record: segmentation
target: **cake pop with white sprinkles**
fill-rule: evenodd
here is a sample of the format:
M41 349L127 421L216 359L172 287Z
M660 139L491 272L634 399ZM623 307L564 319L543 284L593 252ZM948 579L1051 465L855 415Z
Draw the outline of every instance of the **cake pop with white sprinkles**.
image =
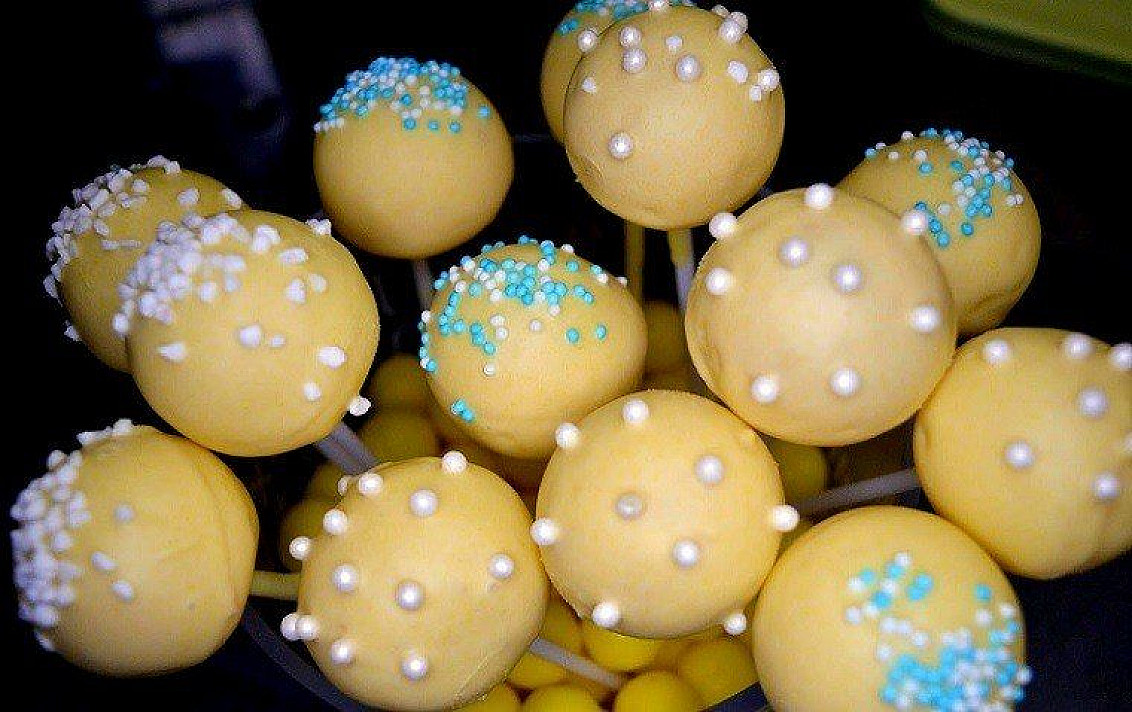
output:
M1054 329L1006 328L985 333L960 348L950 369L916 418L913 441L914 461L924 489L936 510L971 535L1009 572L1044 579L1083 571L1115 558L1132 547L1132 369L1132 345L1125 343L1111 347L1086 335Z
M784 102L778 73L746 31L749 19L741 12L713 11L652 1L648 11L619 20L598 36L583 31L578 37L583 53L566 92L564 111L564 142L571 165L583 186L598 203L628 221L656 229L686 228L706 223L716 212L735 209L752 197L765 182L778 157L784 130Z
M829 447L862 441L891 429L911 416L928 396L949 363L956 339L956 315L944 276L921 237L926 217L917 211L898 218L876 204L820 183L807 188L780 193L759 202L738 218L725 213L712 219L712 234L717 238L699 265L690 296L685 328L693 362L709 388L742 418L760 431L791 442Z
M459 419L466 432L483 445L508 456L531 459L546 457L555 448L554 429L563 421L577 419L597 407L633 389L641 377L646 349L646 329L642 309L619 279L577 255L569 245L561 247L522 236L516 245L490 244L476 257L465 257L437 279L433 308L422 315L420 359L437 401Z
M124 299L114 326L126 338L132 374L145 399L169 424L206 447L228 454L246 456L276 454L315 442L328 434L355 402L375 354L379 325L375 301L362 272L346 248L331 237L327 221L300 222L267 212L244 210L216 215L191 228L168 223L122 285Z
M959 315L959 331L963 334L977 334L998 325L1022 295L1035 273L1040 251L1041 226L1038 213L1025 186L1014 171L1014 161L1001 150L992 151L989 143L953 130L927 129L916 135L906 130L898 143L887 145L881 142L866 150L866 157L838 186L857 196L868 198L899 214L912 209L923 211L929 220L925 236L948 278Z
M727 410L703 397L671 391L644 391L615 400L574 423L562 423L557 432L559 448L552 457L540 488L531 536L540 546L545 567L557 590L578 614L600 627L635 637L674 638L721 625L732 635L742 634L748 625L743 610L757 592L778 551L781 534L797 525L798 513L784 502L776 464L756 433Z
M362 703L391 710L447 710L480 698L504 678L539 632L546 606L548 586L535 546L529 540L530 515L516 493L501 479L452 450L442 458L421 458L383 465L352 480L341 502L324 516L323 533L313 540L297 540L290 550L302 563L297 611L282 619L283 636L306 643L317 665L336 686Z
M32 482L19 496L10 512L20 527L11 533L20 618L34 625L39 643L74 664L102 675L133 676L170 672L202 661L222 645L237 624L250 589L258 535L258 521L252 501L232 472L214 455L191 441L121 420L105 430L78 434L81 449L67 455L57 450L48 457L48 473Z
M1033 673L1024 663L1024 626L1016 595L1000 569L974 541L941 517L907 508L878 505L849 511L820 523L799 537L772 568L753 611L751 640L760 682L773 708L800 712L908 710L1006 712L1021 700Z
M242 201L236 193L210 177L181 168L178 162L155 155L145 164L113 169L73 193L73 205L63 208L52 227L53 235L47 246L47 254L53 265L43 284L48 294L62 302L71 320L66 330L67 335L86 344L95 356L115 369L127 371L128 365L124 342L112 327L112 319L119 306L118 285L155 237L161 222L196 224L203 216L242 207Z
M494 219L511 184L514 162L510 136L492 103L451 64L381 56L364 69L349 73L344 84L320 110L321 119L315 124L314 171L322 202L341 234L364 251L387 257L416 259L439 254L469 239Z

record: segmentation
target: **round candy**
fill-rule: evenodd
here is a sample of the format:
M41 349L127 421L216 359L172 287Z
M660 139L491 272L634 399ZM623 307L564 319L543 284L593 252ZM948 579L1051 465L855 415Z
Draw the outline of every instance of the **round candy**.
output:
M211 217L190 228L167 224L123 284L124 301L114 327L126 336L132 374L147 402L175 428L206 447L228 454L246 456L275 454L309 444L327 435L355 400L374 356L378 335L378 317L374 299L361 271L345 247L330 237L328 223L315 221L308 225L268 212L243 210Z
M704 708L704 702L693 687L672 673L661 671L649 671L634 678L625 684L618 692L612 708L614 712L698 712Z
M827 451L831 468L830 477L835 484L839 486L861 481L892 473L911 466L912 454L912 423L910 419L893 429L865 441L831 449Z
M538 637L576 654L581 654L583 643L581 631L578 622L567 606L556 597L552 597L549 602ZM536 656L532 653L526 651L508 675L508 681L517 687L530 690L561 682L566 678L566 670L560 666Z
M591 48L601 33L615 21L647 11L649 4L644 0L582 0L577 2L556 27L547 45L543 59L540 82L540 92L544 113L552 134L560 143L563 139L563 104L569 81L585 48ZM672 4L693 5L692 0L675 0Z
M647 331L648 344L644 369L647 374L663 373L681 369L691 363L687 347L683 322L683 317L677 308L668 302L651 300L644 303L643 308Z
M56 450L48 459L49 472L24 489L11 511L20 527L11 534L20 617L35 626L37 639L46 650L59 652L69 662L96 673L121 676L151 675L184 668L202 661L221 646L237 624L249 592L258 536L258 520L250 497L231 471L214 455L190 441L122 420L106 430L79 434L82 449L67 455Z
M482 699L459 708L457 712L520 712L520 701L518 696L512 688L505 684L500 684L495 687Z
M757 673L749 647L739 640L716 639L696 643L684 652L676 663L676 672L681 678L692 686L703 701L709 707L720 703L756 683Z
M314 172L322 203L342 234L362 250L386 257L419 259L444 252L475 235L495 218L514 176L511 138L491 102L451 64L405 58L380 57L365 69L348 74L346 82L320 110L321 118L315 125Z
M297 611L283 619L284 636L305 641L317 665L338 688L366 705L397 710L439 710L470 703L502 681L536 636L545 611L548 589L535 547L527 539L530 518L519 497L501 479L452 450L442 458L423 458L383 465L355 479L341 502L324 516L324 532L305 548Z
M602 708L586 690L579 686L571 684L562 684L541 688L531 693L524 702L521 708L522 712L603 712Z
M635 387L640 378L646 349L646 334L642 309L622 283L597 266L575 255L569 246L558 249L550 242L521 237L518 244L488 246L476 258L466 257L437 279L433 309L422 314L421 362L435 397L473 438L493 450L516 458L546 458L555 447L555 428L564 421L578 418Z
M669 391L648 391L620 398L596 410L576 424L565 423L558 429L560 447L552 456L540 489L532 535L542 548L543 562L555 586L572 608L601 627L634 637L669 638L690 634L721 623L735 635L747 627L742 607L754 597L777 552L781 532L793 528L798 514L785 504L775 462L756 434L727 410L699 396Z
M564 112L565 148L578 180L597 202L626 220L659 230L703 225L718 211L735 209L754 195L766 180L778 156L784 129L784 104L777 71L746 32L747 18L742 13L718 14L693 7L680 7L658 2L648 11L617 22L592 41L592 47L579 61L566 94Z
M829 475L829 467L822 449L813 446L797 444L771 437L765 437L764 442L778 464L787 502L797 502L815 496L823 491L826 487Z
M396 353L378 365L365 387L365 395L381 410L399 409L426 412L432 399L423 373L416 359L407 354Z
M820 184L778 194L757 203L737 220L717 220L716 240L699 265L689 298L686 328L693 363L707 384L732 410L758 430L795 443L828 446L860 441L889 429L911 416L927 397L949 363L956 337L954 308L942 273L924 242L913 235L918 226L899 219L873 203Z
M615 671L634 671L650 666L665 642L661 640L629 637L597 626L588 620L582 622L581 630L585 648L591 660L606 670Z
M192 224L213 213L243 206L239 196L208 176L181 169L177 162L156 155L145 164L111 170L74 193L74 204L63 209L52 227L53 235L47 246L48 257L52 260L51 272L43 282L48 294L62 301L72 322L66 334L85 343L96 357L116 369L125 371L129 369L124 342L112 327L112 320L120 305L118 286L147 247L156 237L158 224L165 222Z
M662 645L656 656L650 664L650 669L663 669L674 670L676 663L684 651L696 643L721 637L723 633L722 628L716 626L699 633L677 638L662 640ZM742 640L742 636L738 639Z
M1034 275L1039 257L1041 229L1038 213L1023 183L1013 171L1014 162L1001 151L991 151L989 144L957 131L928 129L917 136L905 131L900 142L890 146L881 143L866 151L866 158L838 186L847 192L873 200L899 215L913 209L923 212L927 226L925 235L950 284L959 317L958 326L961 334L975 334L997 326L1020 298Z
M279 526L278 553L285 567L291 571L300 571L301 564L291 552L292 542L304 536L308 541L316 536L322 531L322 522L326 512L334 507L340 496L335 490L332 497L322 498L310 495L287 510ZM300 539L299 551L301 556L302 539Z
M1132 417L1132 344L1111 346L1084 335L1052 329L1015 328L992 331L964 344L939 386L917 416L913 438L915 462L924 489L937 511L972 535L1007 571L1044 580L1085 570L1110 560L1132 547Z
M922 707L933 709L1009 709L1020 698L1031 671L1023 665L1024 635L1018 600L1002 572L974 541L940 517L907 508L881 506L855 509L819 523L786 550L769 575L756 604L751 628L755 663L766 696L775 709L824 712L830 708L830 691L836 691L838 707L866 712Z

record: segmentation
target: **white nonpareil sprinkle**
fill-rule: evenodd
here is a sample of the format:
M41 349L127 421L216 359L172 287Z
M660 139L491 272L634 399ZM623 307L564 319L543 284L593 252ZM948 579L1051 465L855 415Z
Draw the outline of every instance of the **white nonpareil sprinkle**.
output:
M321 397L321 390L317 383L311 382L305 382L302 388L303 394L306 400L313 402L319 400Z
M285 296L288 301L297 304L304 304L306 301L306 284L300 279L296 278L289 283L285 290Z
M184 342L174 342L157 347L158 353L167 360L174 362L179 362L185 359L187 351L186 346Z
M354 416L364 416L371 408L372 404L370 400L360 395L359 395L350 400L348 407L348 412Z
M340 368L346 361L346 354L344 350L337 346L324 346L319 348L317 358L320 363L334 369Z
M262 340L263 335L263 331L261 326L257 324L253 324L238 329L238 339L243 346L250 348L254 348L259 346Z
M194 187L185 190L178 194L177 199L178 204L184 208L194 207L199 201L200 195L199 190Z
M727 72L730 77L738 83L742 84L746 82L749 76L749 71L747 65L737 60L731 60L727 66Z

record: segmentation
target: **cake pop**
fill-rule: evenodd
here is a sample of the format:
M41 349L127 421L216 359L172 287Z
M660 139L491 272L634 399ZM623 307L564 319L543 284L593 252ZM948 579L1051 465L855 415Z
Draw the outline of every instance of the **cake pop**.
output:
M822 449L813 446L796 444L768 436L762 439L778 464L787 502L797 502L816 495L825 489L829 478L829 467Z
M913 440L915 463L923 488L936 510L976 539L1007 571L1043 580L1082 571L1114 558L1132 546L1132 498L1126 490L1132 475L1132 346L1126 343L1111 347L1086 335L1053 329L1013 328L994 330L968 342L958 352L952 366L916 418Z
M718 704L756 683L757 674L749 645L734 639L713 639L692 644L680 657L676 663L676 671L680 678L690 684L708 707Z
M347 250L329 236L329 224L315 221L308 225L268 212L243 210L206 219L191 228L167 223L123 284L124 303L114 320L117 333L126 336L132 375L149 404L176 429L207 447L228 454L248 456L274 454L315 442L330 432L354 402L374 356L378 335L378 317L374 299L362 273Z
M426 380L417 360L408 354L397 353L379 364L371 375L363 393L383 410L398 409L426 412L432 399Z
M692 686L672 673L664 671L648 671L630 680L617 694L612 708L613 712L698 712L704 709L704 703Z
M321 118L315 125L314 171L323 205L343 236L363 250L386 257L417 259L444 252L474 236L495 217L511 183L514 163L510 136L490 101L451 64L405 58L380 57L365 69L348 74L346 82L320 110Z
M11 533L20 617L35 626L38 643L78 666L103 675L134 676L169 672L196 664L218 649L237 624L250 589L258 532L257 514L245 489L220 459L190 441L122 420L105 430L78 434L81 449L68 455L56 450L48 459L49 473L33 481L21 494L11 510L20 527Z
M571 247L556 248L552 243L521 237L518 244L488 246L476 258L466 257L437 279L433 309L422 314L421 363L437 401L461 421L462 428L478 442L505 455L528 459L547 457L555 446L555 428L564 421L577 418L634 388L639 380L647 346L643 312L624 286L601 268L575 255Z
M537 634L545 610L548 586L535 548L525 536L531 519L517 495L500 479L453 450L441 458L422 458L382 465L355 479L340 503L324 515L324 532L315 539L296 540L290 550L303 564L296 612L285 617L281 627L286 638L304 640L318 666L337 687L364 704L397 710L441 710L472 702L501 682Z
M975 542L941 517L905 508L884 506L855 509L821 522L795 542L775 564L757 600L752 623L753 650L760 681L773 708L798 711L922 709L1006 710L1019 700L1032 673L1023 663L1024 633L1018 601L1005 576Z
M927 239L949 282L958 312L960 334L978 334L999 324L1013 305L1019 300L1035 273L1040 251L1041 228L1038 213L1023 183L1013 171L1014 162L1001 151L991 151L988 143L952 130L927 129L917 136L907 130L896 145L877 144L866 151L866 158L837 186L843 190L874 201L899 215L914 208L928 215Z
M541 688L531 693L524 701L521 708L522 712L603 712L602 708L585 689L577 685L569 684L559 684Z
M945 370L955 347L956 317L947 284L928 247L916 235L924 228L925 215L914 211L901 220L875 204L819 183L808 188L779 193L761 201L738 218L725 213L712 220L716 241L702 260L692 289L686 323L689 348L697 370L709 388L737 414L760 431L795 443L828 446L865 440L906 420L925 400Z
M521 704L519 697L513 689L504 683L495 687L483 698L462 707L458 708L458 712L519 712Z
M747 626L743 608L755 595L778 550L780 534L796 525L797 513L783 502L782 488L773 459L756 434L727 410L701 397L678 392L650 391L625 396L601 407L575 424L563 423L556 432L559 449L553 454L540 488L532 536L541 547L544 564L553 583L574 610L597 625L633 637L667 638L682 636L722 623L728 632L738 636ZM678 433L694 433L694 437L679 437Z
M738 208L763 185L777 158L783 137L784 105L777 71L746 32L747 18L741 13L718 14L693 7L670 6L667 2L650 3L650 10L613 23L601 36L587 29L577 36L583 53L567 89L564 107L565 146L571 165L583 186L598 203L628 221L659 229L686 228L704 224L717 212Z
M43 282L48 294L62 302L71 320L66 331L67 335L86 344L95 356L116 370L127 371L128 365L124 342L112 327L112 319L120 304L118 285L155 237L160 222L196 224L200 218L223 210L243 207L237 194L208 176L182 169L178 163L156 155L145 164L113 169L73 193L74 203L62 210L52 227L53 235L47 246L47 253L52 262L51 271Z

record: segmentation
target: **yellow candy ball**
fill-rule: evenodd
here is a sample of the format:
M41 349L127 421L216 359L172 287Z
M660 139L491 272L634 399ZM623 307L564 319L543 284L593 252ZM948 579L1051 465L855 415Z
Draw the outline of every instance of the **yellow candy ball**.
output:
M578 622L573 613L559 598L552 597L548 605L539 635L539 637L574 653L582 653L583 640ZM508 682L518 687L530 690L560 682L566 678L566 671L561 667L526 652L508 676Z
M698 712L704 709L704 704L696 690L688 683L671 673L662 671L650 671L630 680L618 693L613 705L613 712Z
M646 324L648 342L645 363L645 372L649 374L671 371L691 363L686 341L682 316L678 309L668 302L652 300L644 303L643 308Z
M653 669L665 669L674 670L676 662L689 647L697 643L718 638L724 633L719 626L714 626L703 632L678 638L661 641L662 645L648 668Z
M597 627L590 620L582 621L582 638L589 657L600 666L610 671L633 671L645 668L653 661L663 645L663 641L653 639L630 637Z
M289 508L280 524L278 546L279 556L288 570L298 572L302 564L290 554L290 544L296 537L303 536L313 539L321 533L324 514L332 508L338 499L337 494L333 500L321 499L305 499Z
M695 644L685 651L676 664L676 673L692 686L708 706L720 703L745 689L757 681L757 674L750 648L738 640L723 638Z
M821 449L816 446L795 444L765 435L763 440L778 463L787 502L795 502L817 495L826 488L829 476L829 465Z
M520 701L516 692L506 684L500 684L495 687L482 699L464 706L457 708L458 712L518 712L520 708Z
M524 702L521 708L522 712L603 712L601 707L583 688L573 685L555 685L548 687L543 687L531 693Z
M432 398L425 379L424 372L417 359L407 354L399 353L393 355L378 365L363 391L379 410L402 409L425 412Z

